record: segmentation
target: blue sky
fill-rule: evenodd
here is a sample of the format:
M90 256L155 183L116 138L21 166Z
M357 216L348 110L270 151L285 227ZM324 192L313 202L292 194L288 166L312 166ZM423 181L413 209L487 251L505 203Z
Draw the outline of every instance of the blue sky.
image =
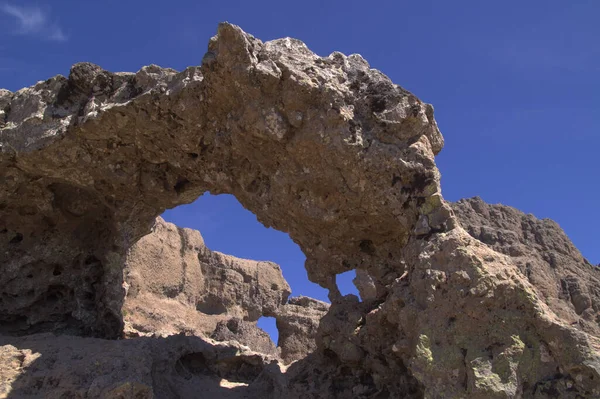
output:
M142 1L17 1L5 3L0 2L0 87L15 90L59 73L66 75L72 63L89 60L113 71L134 71L149 63L178 69L199 64L219 21L230 21L263 40L289 36L304 40L315 53L325 56L335 50L362 54L374 68L380 69L398 83L435 107L436 117L447 144L438 158L444 196L450 200L479 195L486 201L514 206L528 213L556 220L591 263L600 263L599 233L600 162L597 153L600 146L600 2L596 0L560 1L443 1L253 1ZM306 281L302 254L284 234L263 228L230 197L204 197L196 203L167 213L167 219L202 230L209 247L243 257L273 260L280 263L295 293L323 297L323 292Z

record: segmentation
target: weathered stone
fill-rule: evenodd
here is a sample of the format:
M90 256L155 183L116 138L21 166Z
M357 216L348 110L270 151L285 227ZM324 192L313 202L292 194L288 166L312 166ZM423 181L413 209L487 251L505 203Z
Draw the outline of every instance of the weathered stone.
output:
M269 364L274 359L251 351L235 342L218 343L181 335L176 335L165 338L138 338L126 340L106 340L47 334L39 334L20 338L0 337L0 398L29 398L42 397L50 399L75 398L137 398L141 399L160 398L216 398L266 397L279 386L281 372L276 364Z
M245 321L238 318L233 318L219 322L210 337L217 341L234 341L246 346L257 352L277 357L278 355L278 350L267 333L257 327L255 323Z
M214 252L207 248L199 232L191 229L182 229L158 217L151 233L142 238L128 251L124 273L124 277L127 293L123 306L123 314L126 336L167 336L180 333L191 334L220 341L236 341L255 351L277 357L281 350L281 357L286 363L303 358L316 348L315 338L320 319L327 311L329 304L306 297L289 298L290 287L283 277L279 266L271 262L256 262ZM278 350L266 333L256 326L256 322L262 315L276 318L279 334Z
M15 255L18 251L32 255L29 263L59 264L71 276L79 262L74 257L93 258L101 265L97 284L89 295L96 297L94 309L80 309L76 295L63 295L66 310L55 314L80 329L107 336L118 336L122 295L120 273L126 250L148 232L157 214L167 208L192 201L205 191L233 193L263 224L287 231L307 255L308 278L331 290L332 298L338 295L333 276L354 266L369 269L381 267L372 256L398 257L403 246L409 241L415 222L420 216L419 204L439 191L439 175L433 161L443 142L432 115L432 108L370 67L359 55L348 57L335 53L322 59L292 38L263 43L232 25L222 24L209 49L217 56L210 68L196 66L179 73L154 66L144 68L135 74L112 74L90 64L76 64L68 80L59 76L12 94L7 126L2 129L2 177L6 182L0 200L3 204L4 246L10 255L3 264L23 258ZM24 326L35 324L44 330L55 329L54 325L42 328L42 320L24 320ZM81 285L78 281L66 284L68 292ZM21 270L23 265L11 264L10 269ZM69 315L84 313L89 320Z
M564 233L557 223L549 219L540 220L531 215L527 215L513 208L502 205L489 205L476 197L459 201L451 205L460 222L471 236L483 242L495 250L512 257L519 270L535 288L542 301L549 306L556 315L566 323L600 337L600 270L585 259Z
M191 229L180 228L158 217L151 233L138 241L128 252L125 263L124 278L127 291L123 307L126 334L131 336L148 335L168 335L185 332L201 336L211 335L218 323L236 317L255 324L261 316L274 316L290 295L290 287L284 279L279 266L271 262L260 262L242 259L212 251L206 247L199 232Z
M329 290L332 304L316 332L316 350L281 374L258 355L231 356L221 362L206 362L212 347L183 354L174 338L143 338L114 342L79 338L108 351L141 345L140 354L155 371L135 379L123 371L97 392L152 388L156 397L195 397L189 385L171 392L173 369L189 381L211 369L211 375L248 385L254 391L231 389L231 395L290 397L548 397L561 392L587 397L600 397L600 365L595 278L590 282L573 271L596 272L581 267L565 236L545 235L535 221L518 216L520 226L502 221L484 203L471 202L477 209L466 216L457 217L442 197L434 157L444 145L430 106L395 84L357 55L318 57L297 40L285 39L264 43L230 24L223 24L208 46L212 55L200 66L180 72L149 65L135 74L112 74L88 63L74 66L68 79L59 76L11 94L4 93L4 124L0 131L0 233L0 324L4 333L15 335L46 331L117 337L122 331L121 311L126 289L122 275L128 251L146 234L162 210L192 201L205 192L232 194L264 224L289 233L304 251L309 278ZM221 254L198 251L201 274L210 282L201 287L220 299L204 309L224 309L250 321L262 314L285 315L280 306L245 304L232 287L215 282L224 264L228 278L250 273ZM354 296L342 297L335 284L336 274L359 268L375 289L362 303ZM149 284L147 291L189 301L187 288L179 289L182 263L192 259L192 250L173 258L177 272ZM73 389L87 388L86 362L72 364L84 373ZM8 344L18 348L32 338L10 338ZM47 339L43 345L66 345L66 341ZM527 255L533 256L532 273L527 277ZM60 392L44 381L44 389ZM554 276L535 278L559 269ZM182 245L183 239L165 245Z
M305 358L307 355L315 351L316 347L316 339L319 322L326 313L329 308L329 304L307 297L302 296L290 298L288 303L281 307L275 316L277 328L279 333L278 345L281 351L281 357L285 363L289 363L293 361Z

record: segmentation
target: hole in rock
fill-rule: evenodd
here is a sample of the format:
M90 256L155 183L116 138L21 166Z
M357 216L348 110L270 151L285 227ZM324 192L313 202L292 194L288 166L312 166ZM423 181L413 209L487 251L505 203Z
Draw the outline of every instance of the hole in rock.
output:
M53 276L60 276L62 273L62 269L63 269L61 265L55 265L54 269L53 270Z
M190 353L181 357L176 364L176 371L185 378L188 379L193 375L198 375L206 373L208 371L207 362L203 354L198 352L199 353Z
M19 233L16 233L12 239L11 239L9 243L12 244L16 244L21 242L22 240L23 242L23 234Z
M218 360L213 367L218 375L222 378L230 382L251 383L259 376L263 369L263 366L258 357L244 357L236 356Z
M318 285L309 281L304 266L306 258L299 246L291 240L288 234L262 225L254 214L244 208L233 195L226 194L220 195L213 195L206 193L190 204L182 205L165 212L162 216L165 220L178 226L199 230L203 237L206 245L209 249L240 258L261 261L272 261L281 267L283 276L291 287L291 296L308 296L328 303L328 292ZM277 342L277 336L273 336L277 328L264 329L271 335L273 342ZM279 289L283 287L272 287L272 289Z
M227 309L220 299L218 297L210 295L211 296L205 297L203 301L196 304L196 309L199 311L208 315L217 315L226 313Z
M343 297L350 294L356 295L360 300L360 295L358 290L354 284L353 280L356 278L356 270L352 270L336 275L336 283L339 291Z
M276 321L274 317L269 317L263 316L259 318L257 323L258 327L270 335L272 342L277 346L278 342L279 333L276 325Z

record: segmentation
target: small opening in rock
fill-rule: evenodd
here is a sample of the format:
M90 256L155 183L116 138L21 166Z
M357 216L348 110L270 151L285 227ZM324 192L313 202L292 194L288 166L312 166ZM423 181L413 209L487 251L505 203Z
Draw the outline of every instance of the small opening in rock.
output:
M23 235L20 233L16 233L14 237L11 239L9 243L12 244L16 244L21 242L22 240L23 242Z
M215 370L220 377L232 382L251 383L259 376L263 369L263 366L258 358L246 357L240 357L236 356L219 360L214 365Z
M376 251L375 247L372 241L370 240L363 240L359 243L360 250L364 253L370 255L374 255Z
M99 261L95 256L91 255L87 257L84 262L85 265L89 265L93 263L99 262Z
M268 334L275 345L277 346L278 342L279 334L276 324L276 321L274 317L269 317L263 316L258 319L257 326Z
M209 295L201 299L196 305L197 310L208 315L218 315L226 313L227 309L223 303L221 299L213 295Z
M183 375L184 377L188 377L188 373L197 375L206 373L208 371L207 362L203 354L199 352L197 353L192 353L182 356L179 360L176 365L176 369L180 375Z
M355 285L353 281L356 277L356 270L351 270L346 272L338 274L336 277L336 282L339 292L344 296L351 294L355 295L360 298L359 292Z
M61 285L51 285L48 289L47 293L46 294L46 302L49 303L54 303L59 301L64 298L65 294L65 287Z
M190 183L187 179L181 179L175 184L174 189L178 195L184 192L188 187Z

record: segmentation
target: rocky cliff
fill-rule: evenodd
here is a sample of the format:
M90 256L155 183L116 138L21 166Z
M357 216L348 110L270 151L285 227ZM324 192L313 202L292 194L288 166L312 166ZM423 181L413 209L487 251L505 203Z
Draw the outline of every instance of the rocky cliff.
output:
M554 398L599 397L600 391L597 271L583 259L554 222L536 220L508 207L486 205L478 199L449 204L443 199L434 158L444 145L431 107L375 70L360 56L336 53L320 58L299 41L287 38L264 43L230 24L221 24L199 66L180 72L149 65L136 73L111 73L91 64L75 64L68 78L58 76L16 92L0 91L0 181L0 331L2 335L0 394L9 397L275 397ZM155 220L165 209L189 202L206 192L232 194L264 224L289 233L305 254L309 279L329 290L330 308L305 297L286 301L290 291L274 263L239 260L206 249L199 234ZM362 298L339 295L335 275L355 268ZM276 349L253 324L262 314L276 317L281 337Z

